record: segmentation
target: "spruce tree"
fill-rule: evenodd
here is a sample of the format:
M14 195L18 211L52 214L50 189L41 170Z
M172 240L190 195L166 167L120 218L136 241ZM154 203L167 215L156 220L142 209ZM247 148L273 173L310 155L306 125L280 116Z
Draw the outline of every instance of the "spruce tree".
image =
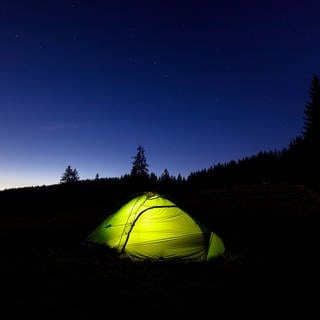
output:
M134 177L148 177L149 173L149 169L148 168L149 166L146 159L145 152L144 148L140 145L137 148L137 152L135 156L133 158L131 173L131 176Z
M308 145L313 148L320 145L320 81L318 76L314 74L312 78L311 85L309 91L309 95L310 99L305 108L304 115L305 115L304 122L304 129L302 133L305 141Z
M68 165L63 174L60 180L60 183L69 183L79 181L80 179L77 169L72 169L70 165Z
M320 154L319 150L320 146L320 81L318 76L314 74L312 78L311 84L309 92L310 101L306 104L304 113L305 117L304 122L304 130L302 133L303 137L302 154L301 152L302 159L301 163L300 170L303 174L303 183L308 185L315 186L319 187L320 183L320 169L319 165L320 161Z
M169 172L167 168L166 167L160 177L160 180L163 182L169 182L171 179L170 173Z

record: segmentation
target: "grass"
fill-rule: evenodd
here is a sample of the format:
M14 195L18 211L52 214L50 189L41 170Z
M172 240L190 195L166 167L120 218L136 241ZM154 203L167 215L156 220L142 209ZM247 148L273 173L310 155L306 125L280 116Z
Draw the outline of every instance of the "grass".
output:
M317 193L301 186L271 185L234 187L232 194L213 190L199 191L185 197L177 198L177 202L189 212L195 215L223 238L227 250L225 256L207 263L149 262L134 262L119 258L112 250L83 247L81 242L104 216L106 207L112 207L112 199L106 199L106 203L84 206L71 211L62 207L58 213L53 210L35 210L36 214L30 214L35 203L28 203L27 214L14 212L10 207L2 211L0 219L1 261L1 287L0 312L4 319L16 319L27 316L44 319L90 319L132 315L141 317L176 316L203 316L219 314L219 318L238 315L259 319L265 316L295 315L301 311L306 318L309 313L317 312L317 303L312 292L317 289L318 267L320 198Z

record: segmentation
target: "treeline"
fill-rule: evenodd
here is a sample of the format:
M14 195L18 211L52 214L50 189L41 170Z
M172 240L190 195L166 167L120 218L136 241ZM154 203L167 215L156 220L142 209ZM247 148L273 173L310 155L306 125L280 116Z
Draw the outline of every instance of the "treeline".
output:
M319 155L320 139L320 84L319 77L314 74L312 78L309 93L309 100L305 107L304 114L304 126L300 135L296 137L290 142L288 147L281 150L262 151L254 155L237 160L232 160L226 163L219 163L213 166L191 173L186 179L179 174L177 177L171 175L166 168L160 176L149 172L149 166L147 162L143 146L138 146L136 155L133 158L131 173L115 179L118 184L134 185L139 191L142 188L166 188L180 186L184 186L202 188L225 188L230 189L233 185L242 184L265 184L277 182L288 182L308 185L314 187L320 187L320 159ZM80 179L77 171L68 166L60 181L62 183L79 181ZM104 184L110 182L110 179L100 179L98 173L94 180Z
M104 195L106 191L123 196L148 190L155 190L173 194L196 188L224 188L231 191L234 185L249 184L266 184L280 182L286 182L298 184L302 184L316 188L320 188L320 81L318 76L314 74L312 78L309 93L309 100L305 106L304 115L304 126L300 134L291 141L287 147L281 150L262 151L254 155L224 163L220 163L204 169L190 173L188 177L172 176L166 168L160 176L150 171L143 146L138 146L136 154L133 158L131 172L120 177L112 178L100 178L98 173L94 179L81 180L78 171L68 166L63 173L60 180L60 184L49 186L25 188L21 188L15 191L40 189L42 193L46 193L45 188L49 189L55 193L64 193L67 198L69 193L78 192L85 194L92 193L92 201Z
M263 151L250 157L246 157L237 161L232 161L222 164L218 164L206 169L191 173L188 178L188 182L194 185L205 187L225 187L230 188L236 184L266 183L279 182L287 182L306 185L311 187L320 188L320 102L320 81L318 76L314 74L312 78L309 94L309 100L305 107L304 114L304 126L300 134L291 141L288 147L281 150Z
M200 170L196 172L191 173L188 178L188 182L193 185L196 185L200 187L217 187L232 188L233 185L246 184L255 184L276 182L283 181L288 181L290 175L283 170L286 168L285 161L286 150L280 151L274 150L276 151L268 151L260 152L256 155L244 158L237 161L233 160L226 163L219 163L207 169Z

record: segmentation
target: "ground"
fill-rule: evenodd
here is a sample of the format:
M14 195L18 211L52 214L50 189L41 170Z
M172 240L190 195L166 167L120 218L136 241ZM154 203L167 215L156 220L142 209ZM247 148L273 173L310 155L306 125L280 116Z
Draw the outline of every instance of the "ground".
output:
M0 312L5 320L26 317L49 319L89 319L105 317L133 315L137 317L182 316L217 314L226 318L233 315L256 319L266 316L291 316L300 314L306 318L317 312L318 269L320 200L318 193L303 186L284 184L267 184L269 185L236 186L231 190L199 190L177 199L178 204L199 219L222 237L226 247L226 255L209 263L180 263L176 262L160 263L148 262L136 263L117 257L112 251L85 247L80 243L106 214L112 200L106 197L106 206L103 202L76 210L63 209L42 211L26 209L26 213L16 212L11 208L4 208L0 215L1 257L0 261L1 279L1 289ZM25 206L36 206L33 202Z

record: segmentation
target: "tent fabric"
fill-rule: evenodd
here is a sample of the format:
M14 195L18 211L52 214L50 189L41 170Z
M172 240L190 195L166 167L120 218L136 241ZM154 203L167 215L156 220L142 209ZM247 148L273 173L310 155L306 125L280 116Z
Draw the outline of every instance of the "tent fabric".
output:
M135 197L122 206L119 210L109 216L87 237L86 242L93 244L103 245L114 249L121 254L129 257L133 260L173 260L196 261L208 261L215 257L223 254L225 250L222 239L216 234L207 229L204 225L197 221L167 198L156 193L150 192L146 192Z

